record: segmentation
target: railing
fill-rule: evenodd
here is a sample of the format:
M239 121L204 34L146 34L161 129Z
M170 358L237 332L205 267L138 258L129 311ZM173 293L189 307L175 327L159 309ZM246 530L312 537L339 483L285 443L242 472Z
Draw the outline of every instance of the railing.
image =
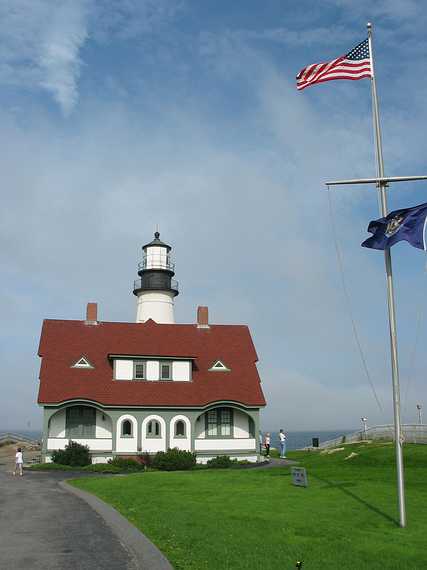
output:
M133 286L134 291L139 289L154 290L170 290L179 291L179 284L177 280L171 279L170 287L166 287L164 284L148 283L142 284L142 279L136 279L134 282L134 288Z
M150 255L144 255L143 261L138 264L138 270L153 269L162 269L167 270L174 271L175 265L171 260L169 256L159 255L160 256Z
M383 440L394 441L394 427L391 423L387 425L375 426L368 428L365 432L362 428L361 430L340 436L331 440L325 441L320 443L319 448L325 449L338 446L344 443L355 443L367 440L379 441ZM418 443L427 444L427 424L406 424L402 426L402 433L404 437L404 442L409 443Z
M36 445L39 443L39 440L35 440L26 436L9 432L9 433L0 434L0 442L2 443L10 441L12 443L20 442L24 442L29 444Z

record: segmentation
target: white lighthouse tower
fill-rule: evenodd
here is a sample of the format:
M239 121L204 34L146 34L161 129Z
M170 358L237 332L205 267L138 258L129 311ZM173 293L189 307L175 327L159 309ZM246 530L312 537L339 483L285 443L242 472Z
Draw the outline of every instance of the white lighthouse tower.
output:
M138 272L139 278L135 280L133 293L137 296L137 308L136 323L142 323L151 318L157 323L162 324L175 324L174 311L174 297L178 295L178 282L172 278L174 275L174 265L171 261L170 253L171 247L161 241L159 232L155 232L153 241L143 246L143 261L138 264Z

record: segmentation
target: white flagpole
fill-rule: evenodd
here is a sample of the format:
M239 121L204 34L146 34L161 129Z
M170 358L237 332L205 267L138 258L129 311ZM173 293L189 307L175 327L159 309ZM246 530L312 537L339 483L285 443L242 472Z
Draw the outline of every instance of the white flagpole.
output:
M405 497L403 463L403 455L402 451L403 441L401 430L400 407L400 395L396 325L395 309L392 272L392 265L390 249L384 249L387 286L390 340L391 350L391 359L393 394L394 422L398 496L399 516L399 522L401 527L406 527ZM372 44L372 26L369 22L367 25L372 77L371 78L373 118L375 137L378 178L385 179L383 158L381 133L376 85ZM386 182L380 181L378 184L380 200L380 212L382 217L387 216L387 212Z

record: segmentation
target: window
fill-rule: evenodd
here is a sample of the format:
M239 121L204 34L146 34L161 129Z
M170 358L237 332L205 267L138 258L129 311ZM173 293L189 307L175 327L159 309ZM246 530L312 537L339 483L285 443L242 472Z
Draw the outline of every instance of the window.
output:
M210 371L226 371L226 372L230 371L230 370L222 361L218 360L207 370Z
M142 380L146 378L146 366L144 361L134 361L133 379Z
M122 437L132 437L132 424L130 420L126 420L122 422L122 428L121 433Z
M206 433L207 437L232 437L233 416L231 408L219 408L208 411L206 415Z
M88 360L88 359L83 356L71 366L73 367L71 368L85 368L92 369L93 367Z
M150 420L147 425L147 438L150 438L161 437L160 423L156 420Z
M175 437L185 437L185 425L184 421L180 420L175 423Z
M66 409L66 437L71 439L78 438L95 438L96 416L96 410L93 408L81 406L74 406Z
M172 378L172 363L170 362L160 362L160 380L171 380Z

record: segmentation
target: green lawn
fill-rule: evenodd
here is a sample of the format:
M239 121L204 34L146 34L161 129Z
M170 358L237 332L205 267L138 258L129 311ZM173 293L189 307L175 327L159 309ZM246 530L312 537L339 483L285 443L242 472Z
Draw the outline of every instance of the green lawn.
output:
M95 478L76 480L73 484L95 494L116 508L147 535L165 554L176 569L246 569L292 569L297 559L304 562L303 569L372 569L421 570L427 568L427 446L407 445L405 451L408 527L402 530L396 524L397 502L395 489L394 446L387 444L345 446L345 451L330 455L296 452L288 454L308 468L309 488L299 488L291 485L290 472L286 468L235 470L204 470L189 472L150 472L114 478ZM352 450L360 454L353 459L344 461Z

